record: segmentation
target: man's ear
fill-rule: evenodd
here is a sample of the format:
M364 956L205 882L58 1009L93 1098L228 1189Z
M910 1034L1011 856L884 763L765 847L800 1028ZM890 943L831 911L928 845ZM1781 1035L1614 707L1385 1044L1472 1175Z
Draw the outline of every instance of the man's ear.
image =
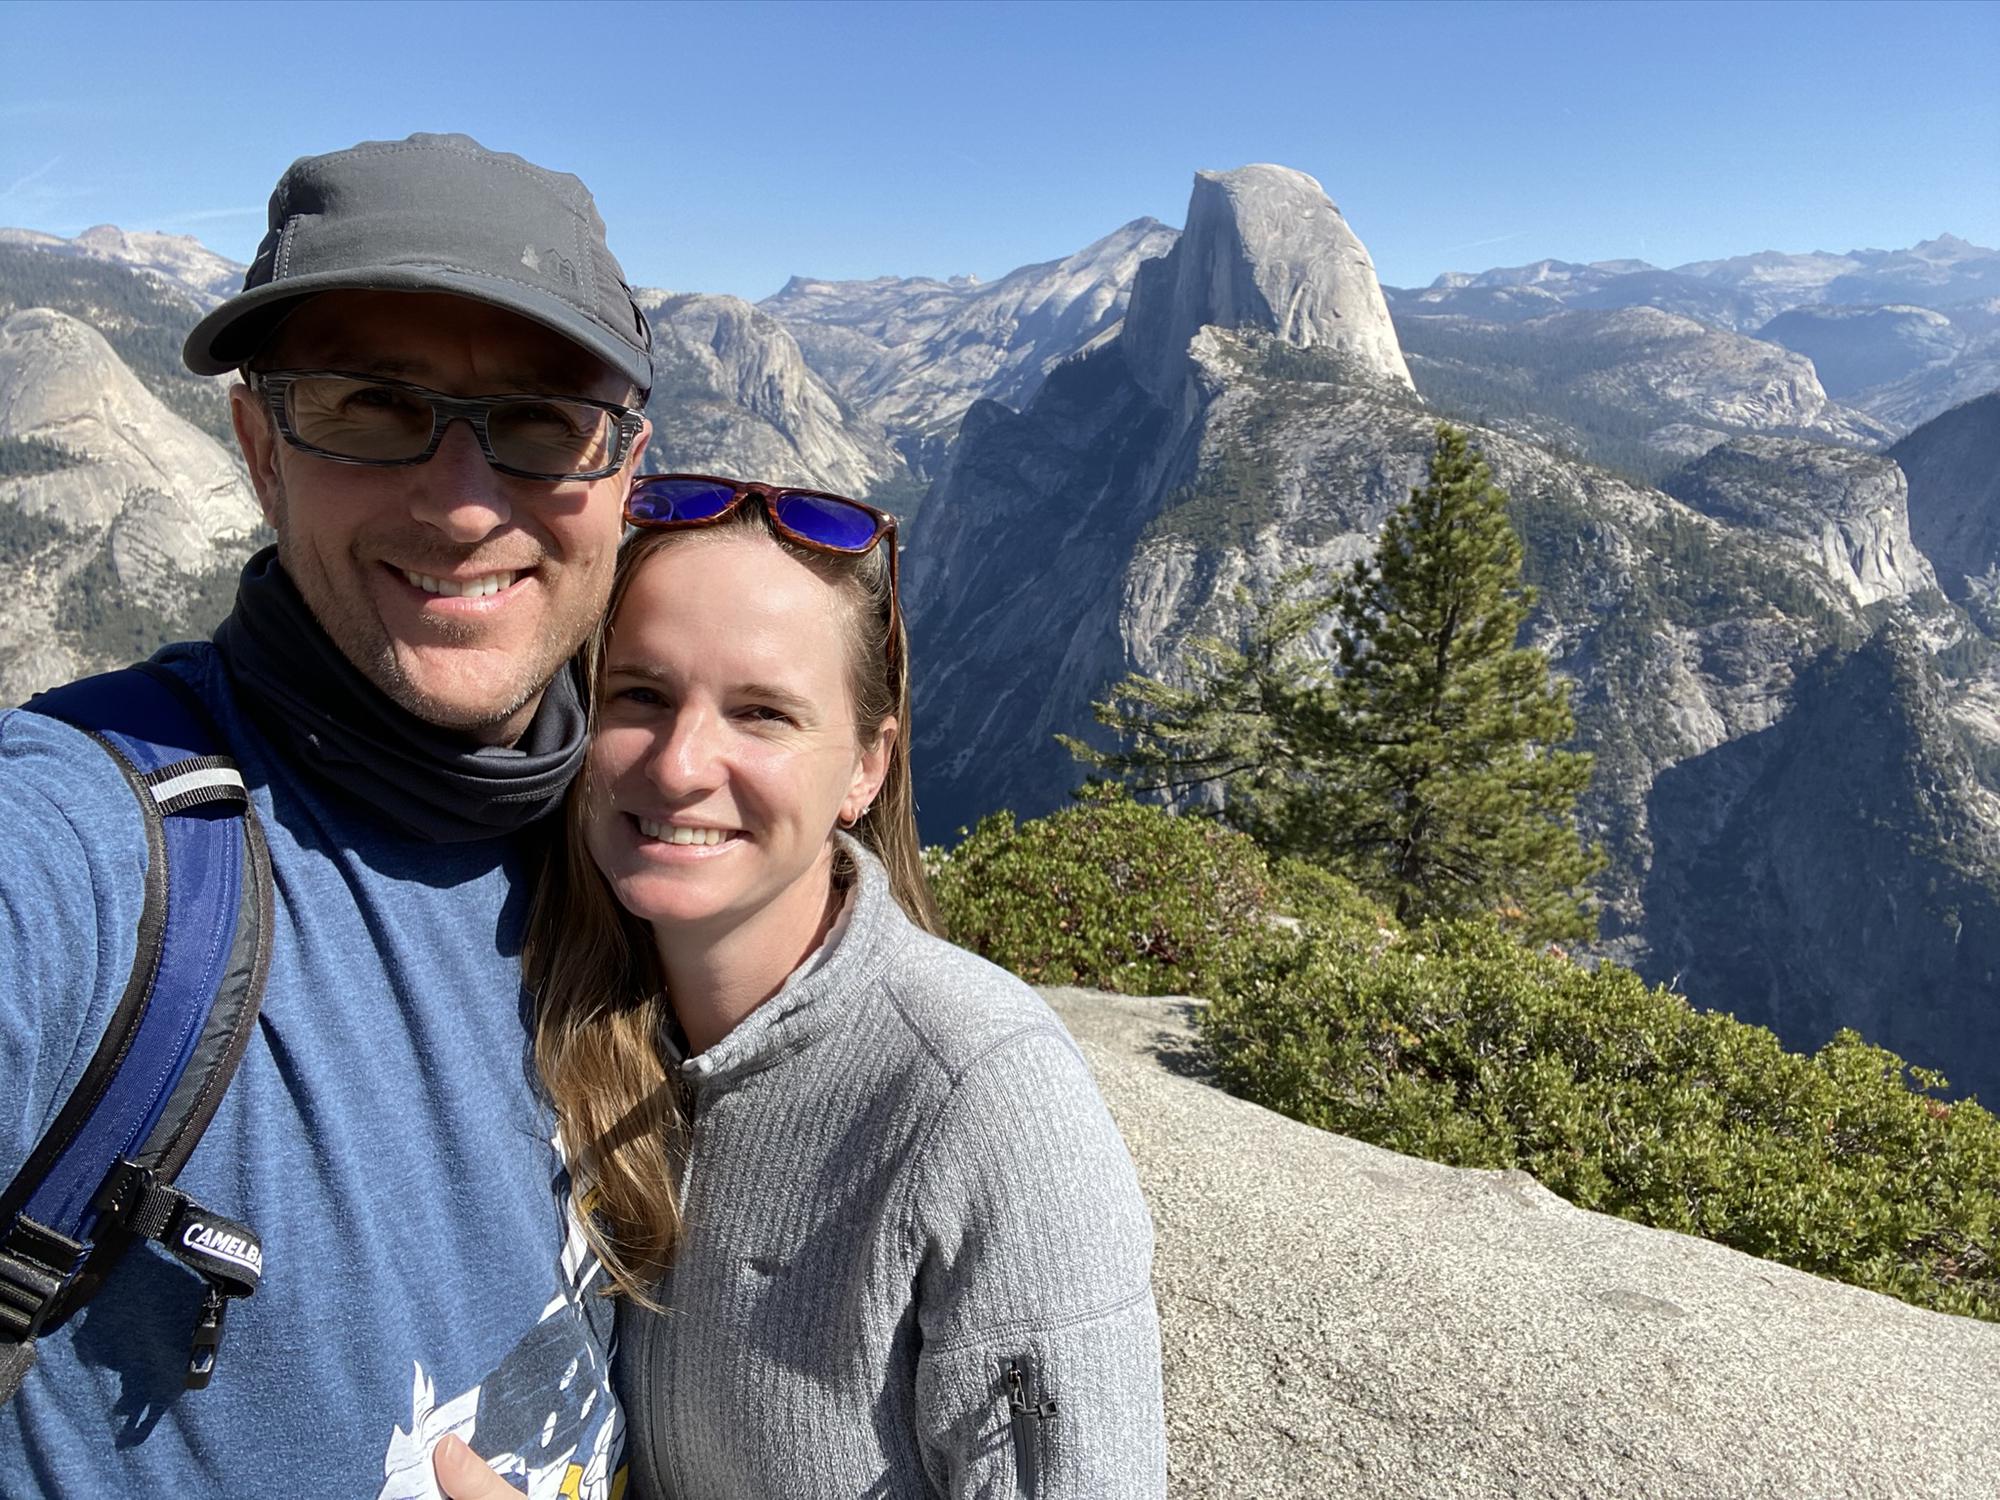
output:
M277 451L281 443L268 409L260 398L246 385L239 383L229 390L232 429L248 470L251 482L267 524L276 529L278 499L281 487L277 471Z

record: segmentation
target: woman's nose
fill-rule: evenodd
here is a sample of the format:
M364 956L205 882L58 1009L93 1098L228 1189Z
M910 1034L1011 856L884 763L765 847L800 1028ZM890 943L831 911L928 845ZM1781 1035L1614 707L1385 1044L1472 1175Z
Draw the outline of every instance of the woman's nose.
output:
M699 709L683 707L677 711L652 757L648 770L655 786L670 797L711 789L719 780L720 748L716 716Z

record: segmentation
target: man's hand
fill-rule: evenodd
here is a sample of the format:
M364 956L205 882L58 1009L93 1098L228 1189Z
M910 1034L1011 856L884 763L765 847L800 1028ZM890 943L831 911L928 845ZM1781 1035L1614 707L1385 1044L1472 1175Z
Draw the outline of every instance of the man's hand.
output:
M433 1449L434 1472L440 1489L447 1500L522 1500L521 1493L507 1484L459 1436L447 1435Z

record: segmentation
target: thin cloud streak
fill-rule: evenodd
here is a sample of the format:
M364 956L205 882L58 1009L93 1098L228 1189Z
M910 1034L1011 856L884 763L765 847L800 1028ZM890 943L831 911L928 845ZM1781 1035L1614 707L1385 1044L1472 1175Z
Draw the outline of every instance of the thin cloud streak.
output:
M251 217L263 217L267 211L267 206L263 204L245 206L199 210L169 216L161 222L180 225L204 223Z
M0 191L0 199L10 199L29 186L46 176L61 164L63 157L59 154L37 168L31 171Z

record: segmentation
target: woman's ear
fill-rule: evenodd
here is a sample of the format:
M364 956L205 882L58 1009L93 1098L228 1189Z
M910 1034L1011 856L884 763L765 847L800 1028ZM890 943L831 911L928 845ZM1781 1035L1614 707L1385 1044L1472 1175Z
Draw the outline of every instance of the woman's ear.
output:
M883 721L872 745L863 751L848 792L841 805L839 816L842 826L851 826L860 821L876 798L886 777L899 728L897 720L891 715Z

